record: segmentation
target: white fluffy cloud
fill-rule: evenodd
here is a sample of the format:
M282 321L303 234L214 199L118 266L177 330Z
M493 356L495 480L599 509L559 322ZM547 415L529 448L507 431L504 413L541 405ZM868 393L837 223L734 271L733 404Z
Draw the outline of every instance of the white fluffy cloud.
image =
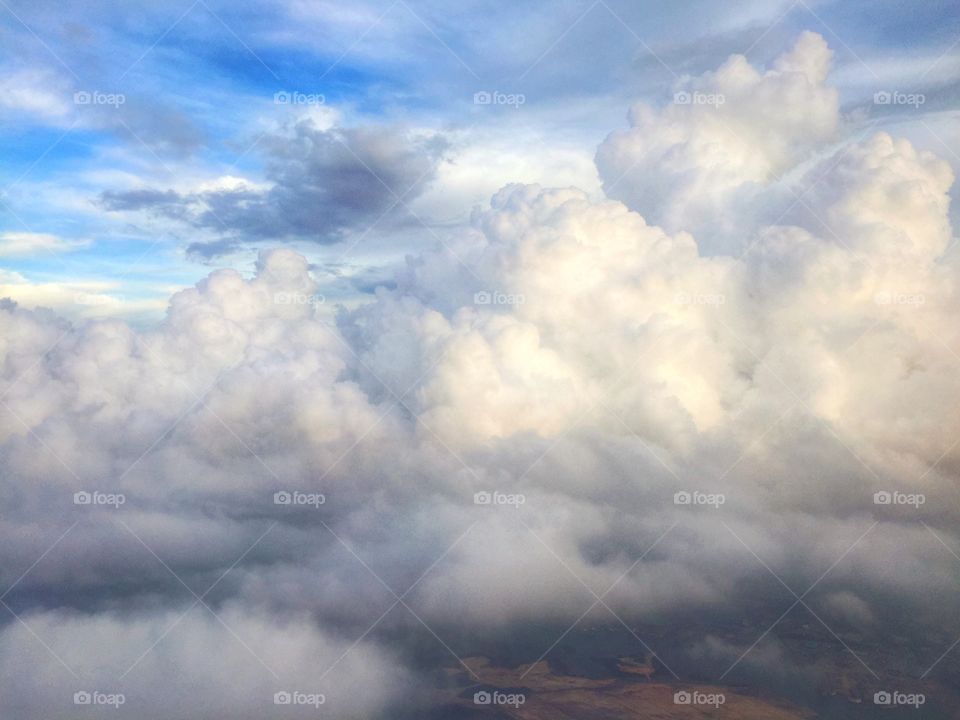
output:
M716 231L745 233L744 209L750 206L759 191L834 138L840 125L838 92L825 84L833 54L822 37L808 31L764 73L750 65L743 55L733 55L716 71L678 84L674 102L658 110L643 103L634 104L629 113L630 129L613 131L597 150L597 165L607 194L641 213L649 221L671 230L691 230L709 244Z

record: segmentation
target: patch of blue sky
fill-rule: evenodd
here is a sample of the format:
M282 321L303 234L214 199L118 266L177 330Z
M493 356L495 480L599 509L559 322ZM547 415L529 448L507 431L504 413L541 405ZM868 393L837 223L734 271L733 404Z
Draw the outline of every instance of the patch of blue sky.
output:
M48 175L89 159L95 154L95 146L104 140L103 133L85 131L75 128L67 132L68 128L40 125L22 126L0 125L0 140L3 161L0 165L0 192L19 180L34 179Z

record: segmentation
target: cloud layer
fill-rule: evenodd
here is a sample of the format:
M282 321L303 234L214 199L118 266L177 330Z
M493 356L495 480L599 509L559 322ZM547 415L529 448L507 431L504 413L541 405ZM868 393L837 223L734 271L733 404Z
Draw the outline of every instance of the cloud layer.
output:
M420 663L448 662L521 623L573 623L601 592L609 609L630 622L736 613L781 588L771 572L799 594L815 583L809 602L831 627L877 634L893 617L933 663L957 633L957 559L944 547L957 545L958 391L957 269L944 257L953 237L948 218L952 172L942 160L883 133L835 146L842 125L835 92L825 84L831 54L822 38L807 33L766 72L736 57L677 91L724 97L723 105L679 104L631 110L629 130L613 132L598 150L597 164L611 199L592 200L579 189L506 186L475 216L472 230L415 258L366 306L329 314L305 260L290 250L263 251L252 279L226 269L173 296L164 322L141 331L115 320L72 326L49 312L0 306L2 557L4 601L26 624L10 621L0 632L0 706L24 719L69 717L76 690L123 691L137 717L259 718L282 689L324 693L329 718L408 712L421 698ZM330 233L396 200L368 183L361 166L372 163L403 187L427 179L439 156L431 143L400 149L380 135L358 132L347 139L357 162L322 132L299 125L294 138L272 146L274 187L262 194L236 190L207 193L202 201L230 224L277 236L322 226ZM117 209L182 207L185 198L152 191L103 199ZM75 505L75 492L123 494L123 505ZM523 494L523 505L475 504L475 493ZM675 504L676 492L723 495L723 505ZM878 491L924 496L924 505L874 503ZM745 233L735 254L714 253L738 227ZM710 646L697 652L732 658L748 649ZM276 504L277 491L300 492L303 503Z

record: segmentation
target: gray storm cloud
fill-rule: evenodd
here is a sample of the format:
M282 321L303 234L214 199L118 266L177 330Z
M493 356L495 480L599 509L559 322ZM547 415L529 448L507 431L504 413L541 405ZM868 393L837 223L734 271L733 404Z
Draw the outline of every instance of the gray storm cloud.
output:
M441 135L424 136L394 128L365 127L349 128L319 128L312 119L301 119L283 132L267 134L256 143L266 162L265 175L268 187L253 187L245 183L188 193L150 188L102 192L98 203L108 211L147 211L224 234L234 243L275 238L304 238L323 243L337 242L350 229L364 230L387 217L394 222L405 215L405 204L416 198L432 180L448 144ZM224 252L224 241L191 244L190 253L210 257Z
M333 316L310 300L319 291L303 257L282 248L262 253L253 279L225 269L173 296L164 322L142 331L115 320L71 326L50 312L0 306L2 577L12 615L0 633L0 706L24 719L69 717L68 695L88 685L124 692L137 717L258 718L276 690L325 692L327 717L390 713L418 686L406 637L415 634L441 653L471 653L465 639L501 632L519 623L574 622L601 592L609 608L628 620L727 612L774 582L763 563L799 593L824 575L809 601L828 622L869 632L910 609L903 632L940 632L947 641L957 633L958 561L939 541L957 547L960 398L957 268L944 255L954 238L948 219L951 172L945 161L880 132L831 152L840 123L836 93L825 84L831 55L820 37L808 33L765 74L736 57L693 83L701 92L727 95L720 113L693 103L631 111L631 130L614 132L598 150L598 167L613 199L594 201L579 189L506 186L455 243L414 258L369 304ZM737 256L704 253L712 228L735 227L741 210L750 233ZM812 161L797 182L804 206L794 209L766 179ZM75 505L75 492L122 493L123 506ZM277 178L299 178L313 166L311 156L278 164ZM524 495L523 505L475 505L474 494ZM728 658L746 651L705 640L698 656ZM277 491L323 494L323 502L276 504ZM675 502L678 491L723 497L722 505ZM925 503L875 504L875 492L924 497ZM791 211L789 223L755 223L772 210Z

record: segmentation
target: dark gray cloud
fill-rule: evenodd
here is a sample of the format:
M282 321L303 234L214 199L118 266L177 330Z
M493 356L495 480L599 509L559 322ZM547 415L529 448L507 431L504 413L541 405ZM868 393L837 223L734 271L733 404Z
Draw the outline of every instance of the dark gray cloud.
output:
M183 199L181 195L172 190L159 190L146 188L136 190L120 192L112 191L104 191L100 197L100 204L109 211L131 211L148 210L176 216L181 216L175 211L181 206Z
M196 242L191 243L187 246L186 251L188 256L203 263L231 253L240 249L245 245L241 239L234 237L228 237L216 241Z
M269 136L258 143L264 157L266 180L273 185L266 191L247 186L185 194L153 188L102 192L99 201L109 211L146 211L189 222L197 227L231 235L233 240L191 244L190 252L207 258L234 247L234 243L290 238L304 239L326 244L340 241L349 230L363 231L379 221L387 225L409 214L404 205L416 199L433 179L448 145L441 135L420 135L397 128L377 127L318 129L309 120L296 123L291 134Z

